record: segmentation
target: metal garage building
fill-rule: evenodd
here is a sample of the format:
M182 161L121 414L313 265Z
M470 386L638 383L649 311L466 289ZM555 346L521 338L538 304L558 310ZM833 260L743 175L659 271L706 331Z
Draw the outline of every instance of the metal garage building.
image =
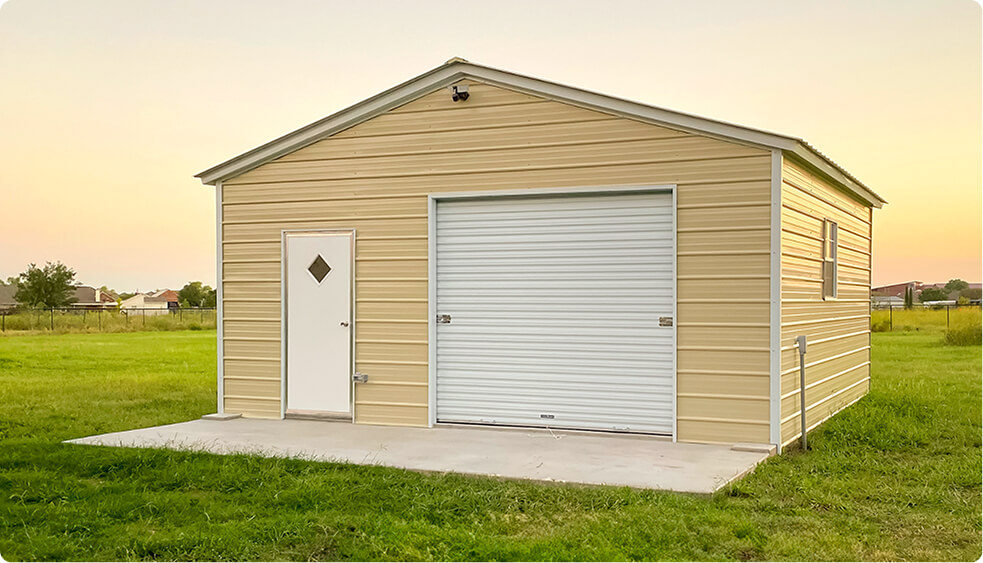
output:
M811 428L865 394L869 387L869 304L872 208L882 206L883 199L800 139L701 118L453 59L414 79L198 174L216 188L219 286L218 411L267 418L314 416L374 424L425 426L444 423L532 426L656 434L691 442L787 444L799 435L798 360L794 338L808 336L806 421Z

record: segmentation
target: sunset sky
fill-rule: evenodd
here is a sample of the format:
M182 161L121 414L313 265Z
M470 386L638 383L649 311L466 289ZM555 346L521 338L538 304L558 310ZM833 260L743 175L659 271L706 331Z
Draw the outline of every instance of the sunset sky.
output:
M617 1L371 2L268 1L0 0L0 278L16 275L31 262L61 261L77 270L79 282L127 291L179 286L192 279L215 285L214 188L202 186L193 174L419 74L453 57L656 105L805 138L890 202L875 214L873 283L909 281L981 280L981 7L972 1Z

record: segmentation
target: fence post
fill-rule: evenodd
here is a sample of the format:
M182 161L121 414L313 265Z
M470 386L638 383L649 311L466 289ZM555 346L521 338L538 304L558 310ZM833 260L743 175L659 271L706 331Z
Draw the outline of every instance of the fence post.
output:
M146 324L146 309L143 309L141 310L142 314L142 323L144 327Z
M949 329L950 318L949 313L949 305L946 305L946 318L947 324L946 322L947 330Z
M183 307L180 307L179 310L179 322L183 322Z
M50 315L50 330L53 331L53 314L54 308L50 308L52 309L49 309Z
M2 329L0 329L1 330L4 332L5 332L5 323L6 311L4 311L0 317L2 317Z
M893 331L893 304L889 303L889 331Z
M101 322L102 310L101 308L98 312L99 329L101 332Z
M86 309L83 309L83 323L82 328L85 328L86 324Z

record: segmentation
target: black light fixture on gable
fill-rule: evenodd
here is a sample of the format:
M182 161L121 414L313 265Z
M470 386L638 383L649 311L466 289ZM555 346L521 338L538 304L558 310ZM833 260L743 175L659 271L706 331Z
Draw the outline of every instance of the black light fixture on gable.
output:
M461 101L466 101L469 97L468 85L456 85L451 87L452 93L452 101L456 102Z

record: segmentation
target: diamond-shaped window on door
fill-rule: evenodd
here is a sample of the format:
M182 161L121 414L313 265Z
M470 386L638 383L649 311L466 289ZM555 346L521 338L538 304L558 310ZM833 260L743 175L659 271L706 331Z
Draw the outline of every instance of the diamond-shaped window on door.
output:
M317 255L317 256L308 268L308 270L317 282L320 284L323 280L330 272L331 268L321 255Z

